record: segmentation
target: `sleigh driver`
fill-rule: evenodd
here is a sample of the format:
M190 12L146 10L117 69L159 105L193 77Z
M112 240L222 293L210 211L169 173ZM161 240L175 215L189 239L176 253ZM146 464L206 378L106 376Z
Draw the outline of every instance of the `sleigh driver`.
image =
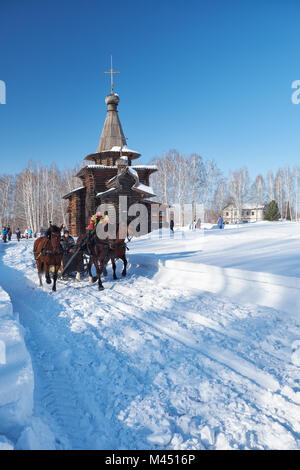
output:
M61 273L64 267L68 264L68 270L70 274L72 271L76 271L77 265L77 260L75 259L73 263L69 263L69 261L71 258L75 250L75 242L73 238L70 234L68 229L65 228L64 231L62 239L60 243L63 253L62 266ZM65 280L69 279L68 278L68 273L66 273L61 277Z

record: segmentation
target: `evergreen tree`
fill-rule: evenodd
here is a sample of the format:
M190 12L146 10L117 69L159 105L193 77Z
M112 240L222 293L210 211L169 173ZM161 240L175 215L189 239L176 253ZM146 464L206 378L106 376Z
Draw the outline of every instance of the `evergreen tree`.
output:
M265 220L274 221L279 220L280 216L281 217L278 206L276 202L277 201L272 200L267 206L264 214L264 218Z

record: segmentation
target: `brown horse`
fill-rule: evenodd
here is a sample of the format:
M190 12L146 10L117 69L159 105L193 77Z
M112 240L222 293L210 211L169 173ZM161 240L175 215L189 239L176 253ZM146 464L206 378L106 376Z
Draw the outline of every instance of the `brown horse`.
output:
M115 280L117 279L116 272L116 260L120 258L123 262L123 267L122 276L126 276L127 272L127 264L126 251L128 248L124 236L127 237L128 241L131 241L132 234L128 227L124 226L125 225L120 225L117 231L117 239L112 239L108 238L108 241L110 249L110 259L112 263L113 273L113 279ZM104 270L104 275L107 276L106 266Z
M49 270L50 266L54 266L53 285L52 290L56 291L57 274L60 267L63 255L60 243L61 239L61 232L63 225L60 227L51 224L49 229L50 233L49 238L41 237L37 238L34 243L34 248L33 248L40 284L42 287L42 273L45 272L46 280L47 284L51 284L51 280Z
M120 239L118 238L114 240L108 239L110 251L109 252L109 259L110 259L112 263L113 273L113 279L115 280L117 279L116 272L116 260L120 258L123 262L123 267L122 276L126 276L127 272L126 270L127 268L126 250L128 249L124 239ZM105 276L106 274L106 269L105 267L104 274Z

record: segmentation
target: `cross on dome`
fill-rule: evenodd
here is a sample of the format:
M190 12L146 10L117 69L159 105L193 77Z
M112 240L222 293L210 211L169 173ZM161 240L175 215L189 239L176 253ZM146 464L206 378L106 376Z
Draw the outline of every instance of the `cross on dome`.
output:
M110 74L111 76L111 94L115 93L114 92L114 88L113 75L116 74L120 74L120 72L116 71L113 70L112 55L111 58L111 67L110 71L106 72L103 73L106 74Z

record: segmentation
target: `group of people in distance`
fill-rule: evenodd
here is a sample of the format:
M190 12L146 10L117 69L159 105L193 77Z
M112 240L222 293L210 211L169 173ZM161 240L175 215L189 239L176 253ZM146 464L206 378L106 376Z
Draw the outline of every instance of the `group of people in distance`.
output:
M33 232L31 228L26 228L23 234L19 228L20 227L18 227L15 232L18 243L21 239L22 238L27 239L35 237L35 239L37 235L35 232L33 235ZM12 232L9 225L2 228L2 239L4 243L11 241L12 237Z
M196 229L200 230L201 228L201 220L199 217L196 222L196 218L194 218L194 220L190 222L189 227L190 230L194 230Z
M11 241L12 234L11 230L9 226L5 227L3 227L2 232L2 238L4 243L8 242L6 241Z
M33 238L33 232L31 228L26 228L24 232L24 238L28 239L29 238Z
M196 229L201 229L201 221L200 217L197 221L197 223L195 219L189 224L189 228L193 230ZM224 221L221 215L219 215L217 222L219 229L223 229L224 227Z

